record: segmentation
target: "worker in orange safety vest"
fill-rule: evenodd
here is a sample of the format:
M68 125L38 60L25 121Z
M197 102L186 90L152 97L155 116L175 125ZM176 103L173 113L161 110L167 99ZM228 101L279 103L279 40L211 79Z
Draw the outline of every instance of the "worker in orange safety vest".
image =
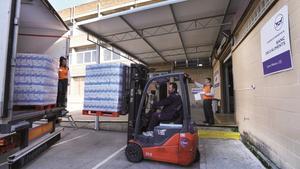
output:
M68 83L68 75L69 69L67 65L67 60L66 58L62 56L59 61L60 61L58 75L59 79L58 84L57 103L57 107L65 107L66 105L66 98Z
M212 102L214 98L214 94L215 95L213 86L211 82L211 78L206 78L204 84L198 83L199 82L194 82L196 86L202 88L202 92L200 92L201 95L203 99L203 107L205 118L204 124L205 123L211 125L215 124L214 123L214 117L212 107Z

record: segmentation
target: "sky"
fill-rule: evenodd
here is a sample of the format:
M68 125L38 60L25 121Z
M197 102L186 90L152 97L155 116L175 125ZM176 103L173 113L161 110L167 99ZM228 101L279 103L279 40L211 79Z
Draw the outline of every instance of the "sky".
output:
M59 11L63 9L71 7L75 5L79 5L93 1L96 1L94 0L48 0L56 10L57 11Z

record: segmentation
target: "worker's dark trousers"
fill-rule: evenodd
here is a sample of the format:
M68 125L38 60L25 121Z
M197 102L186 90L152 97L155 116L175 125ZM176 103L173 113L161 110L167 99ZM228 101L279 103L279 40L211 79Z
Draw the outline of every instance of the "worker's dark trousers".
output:
M208 123L210 124L214 124L214 118L212 108L212 100L210 99L205 99L203 102L203 106L205 118Z
M66 98L68 83L68 79L60 79L58 82L58 86L57 101L57 106L59 107L63 106L64 108L66 105Z
M165 114L162 115L160 112L154 112L151 117L150 120L147 130L149 131L153 131L155 126L159 125L160 122L163 121L171 120L173 117L174 116L169 116Z

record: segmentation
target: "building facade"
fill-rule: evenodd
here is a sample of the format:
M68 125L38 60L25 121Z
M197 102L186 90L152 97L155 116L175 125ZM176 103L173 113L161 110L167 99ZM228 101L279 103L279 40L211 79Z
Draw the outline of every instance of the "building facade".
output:
M300 116L300 42L300 25L299 21L300 11L300 1L296 0L251 0L241 11L236 13L240 15L231 29L223 32L227 35L222 37L224 40L215 49L212 59L212 67L204 68L177 68L173 65L159 64L150 66L159 72L182 71L189 73L194 80L201 82L207 77L212 77L216 94L215 98L220 99L221 113L232 115L244 140L251 142L260 151L266 156L279 168L295 169L300 168L300 126L299 122ZM73 28L73 35L71 39L70 46L71 89L69 95L69 100L68 104L74 109L80 110L83 99L83 92L85 71L85 65L94 63L123 62L130 63L127 59L123 59L117 54L124 55L115 49L108 50L100 47L87 40L87 35ZM133 8L139 5L143 5L159 1L134 1L140 4L133 3L133 1L118 1L109 0L105 1L96 1L81 6L68 9L60 12L68 25L74 22ZM283 60L265 66L266 60L264 55L268 55L288 43L290 44L291 66L284 69L278 68L280 70L267 73L266 70L287 61ZM281 30L281 24L286 24L287 28L283 33L289 33L289 38L285 38L285 44L283 44L282 39L275 40L275 44L280 44L265 53L266 44L281 36L276 34L276 31ZM275 32L275 36L267 41L264 41L266 35L273 32ZM264 29L270 27L276 29L265 33ZM276 54L267 59L272 59L272 57L276 59ZM288 17L283 20L281 16ZM284 10L283 14L279 13ZM105 6L110 3L111 5Z
M248 7L237 27L232 32L232 37L222 49L222 52L215 56L213 67L214 74L221 77L220 85L217 89L217 97L221 97L224 111L229 110L233 104L236 122L244 139L252 143L279 168L284 168L295 169L300 168L300 126L299 122L300 116L300 50L299 46L300 38L300 26L299 19L300 13L299 9L300 5L300 1L294 0L254 0ZM292 65L285 70L278 65L287 63L283 58L265 67L264 55L281 49L281 39L275 40L284 33L289 32L289 41L286 35L284 45L290 44L290 50ZM273 66L280 71L269 74L265 71ZM264 54L267 42L275 46ZM275 36L264 42L265 36L272 35L274 31ZM281 28L280 24L287 24L287 29ZM269 27L271 31L265 32L263 30ZM281 55L274 56L271 60Z
M76 27L76 23L82 21L95 18L122 11L131 9L137 7L159 2L162 0L96 0L91 2L70 8L65 9L58 12L64 21L71 29L69 57L70 77L70 82L68 93L68 106L69 110L81 110L83 105L84 89L84 85L85 69L86 65L100 63L120 63L129 64L133 62L127 59L128 56L114 48L108 46L106 47L101 47L90 41L88 35L80 30Z

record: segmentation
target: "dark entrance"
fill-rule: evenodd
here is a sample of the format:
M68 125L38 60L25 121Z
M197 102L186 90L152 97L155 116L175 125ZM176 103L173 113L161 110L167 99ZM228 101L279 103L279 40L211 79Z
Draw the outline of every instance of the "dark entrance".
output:
M234 109L234 86L233 77L232 62L232 58L230 57L229 59L225 60L222 67L223 69L223 90L224 91L223 94L224 101L223 110L225 114L233 114L235 110Z

